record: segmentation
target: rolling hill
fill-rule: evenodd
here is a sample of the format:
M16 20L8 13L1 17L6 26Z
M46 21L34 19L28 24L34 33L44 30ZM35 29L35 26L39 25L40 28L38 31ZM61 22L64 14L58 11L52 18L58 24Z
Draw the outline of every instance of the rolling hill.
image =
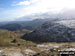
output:
M4 47L15 46L25 46L25 47L29 45L30 46L34 46L34 43L33 43L29 41L24 40L20 38L22 36L26 33L30 31L26 30L25 29L20 31L21 30L16 31L12 31L4 30L0 29L0 47Z

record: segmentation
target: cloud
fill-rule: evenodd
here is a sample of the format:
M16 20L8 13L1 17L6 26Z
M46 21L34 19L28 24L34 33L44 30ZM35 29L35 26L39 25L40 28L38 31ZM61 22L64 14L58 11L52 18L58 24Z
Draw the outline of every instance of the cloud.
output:
M38 13L41 12L39 13L51 11L56 13L61 12L62 9L66 8L70 8L71 9L75 8L75 2L74 4L75 0L37 0L40 2L38 2L34 5L27 8L25 8L29 11L28 12Z
M37 2L39 0L29 0L25 1L21 1L17 3L13 3L13 5L29 5Z
M22 12L21 16L24 16L24 15L30 15L30 14L34 14L34 13L45 13L46 12L60 13L60 12L63 12L63 10L67 9L68 8L68 9L75 9L75 0L26 0L26 1L20 1L19 3L15 3L15 5L30 5L27 7L25 6L25 7L23 7L23 10L21 10ZM33 6L32 4L34 4ZM32 6L31 5L32 5Z
M16 5L30 5L32 3L28 1L22 1L24 2L20 2Z

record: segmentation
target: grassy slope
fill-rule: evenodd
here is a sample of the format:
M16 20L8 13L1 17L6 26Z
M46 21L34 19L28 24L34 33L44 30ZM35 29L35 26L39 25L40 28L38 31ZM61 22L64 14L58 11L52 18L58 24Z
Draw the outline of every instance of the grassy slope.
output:
M28 30L24 30L16 31L12 31L4 30L0 29L0 46L13 46L22 45L23 46L34 45L34 43L20 39L21 36L25 34L25 32L30 32ZM15 38L16 41L14 43L12 42Z

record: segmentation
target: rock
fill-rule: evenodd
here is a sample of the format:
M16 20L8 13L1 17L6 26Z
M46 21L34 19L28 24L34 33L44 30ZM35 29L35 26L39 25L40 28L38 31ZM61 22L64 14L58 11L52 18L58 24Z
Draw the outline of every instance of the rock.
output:
M7 53L7 56L22 56L24 55L20 52L11 52Z
M25 54L32 55L36 53L36 52L30 49L27 49L23 51Z

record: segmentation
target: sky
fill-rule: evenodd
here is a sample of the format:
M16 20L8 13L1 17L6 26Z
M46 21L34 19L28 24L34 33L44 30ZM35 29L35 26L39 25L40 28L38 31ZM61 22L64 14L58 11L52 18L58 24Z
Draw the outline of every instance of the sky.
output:
M43 13L50 12L55 13L59 13L65 10L70 9L75 9L75 0L0 0L0 21L5 21L16 20L14 19L18 18L29 15L39 13Z

